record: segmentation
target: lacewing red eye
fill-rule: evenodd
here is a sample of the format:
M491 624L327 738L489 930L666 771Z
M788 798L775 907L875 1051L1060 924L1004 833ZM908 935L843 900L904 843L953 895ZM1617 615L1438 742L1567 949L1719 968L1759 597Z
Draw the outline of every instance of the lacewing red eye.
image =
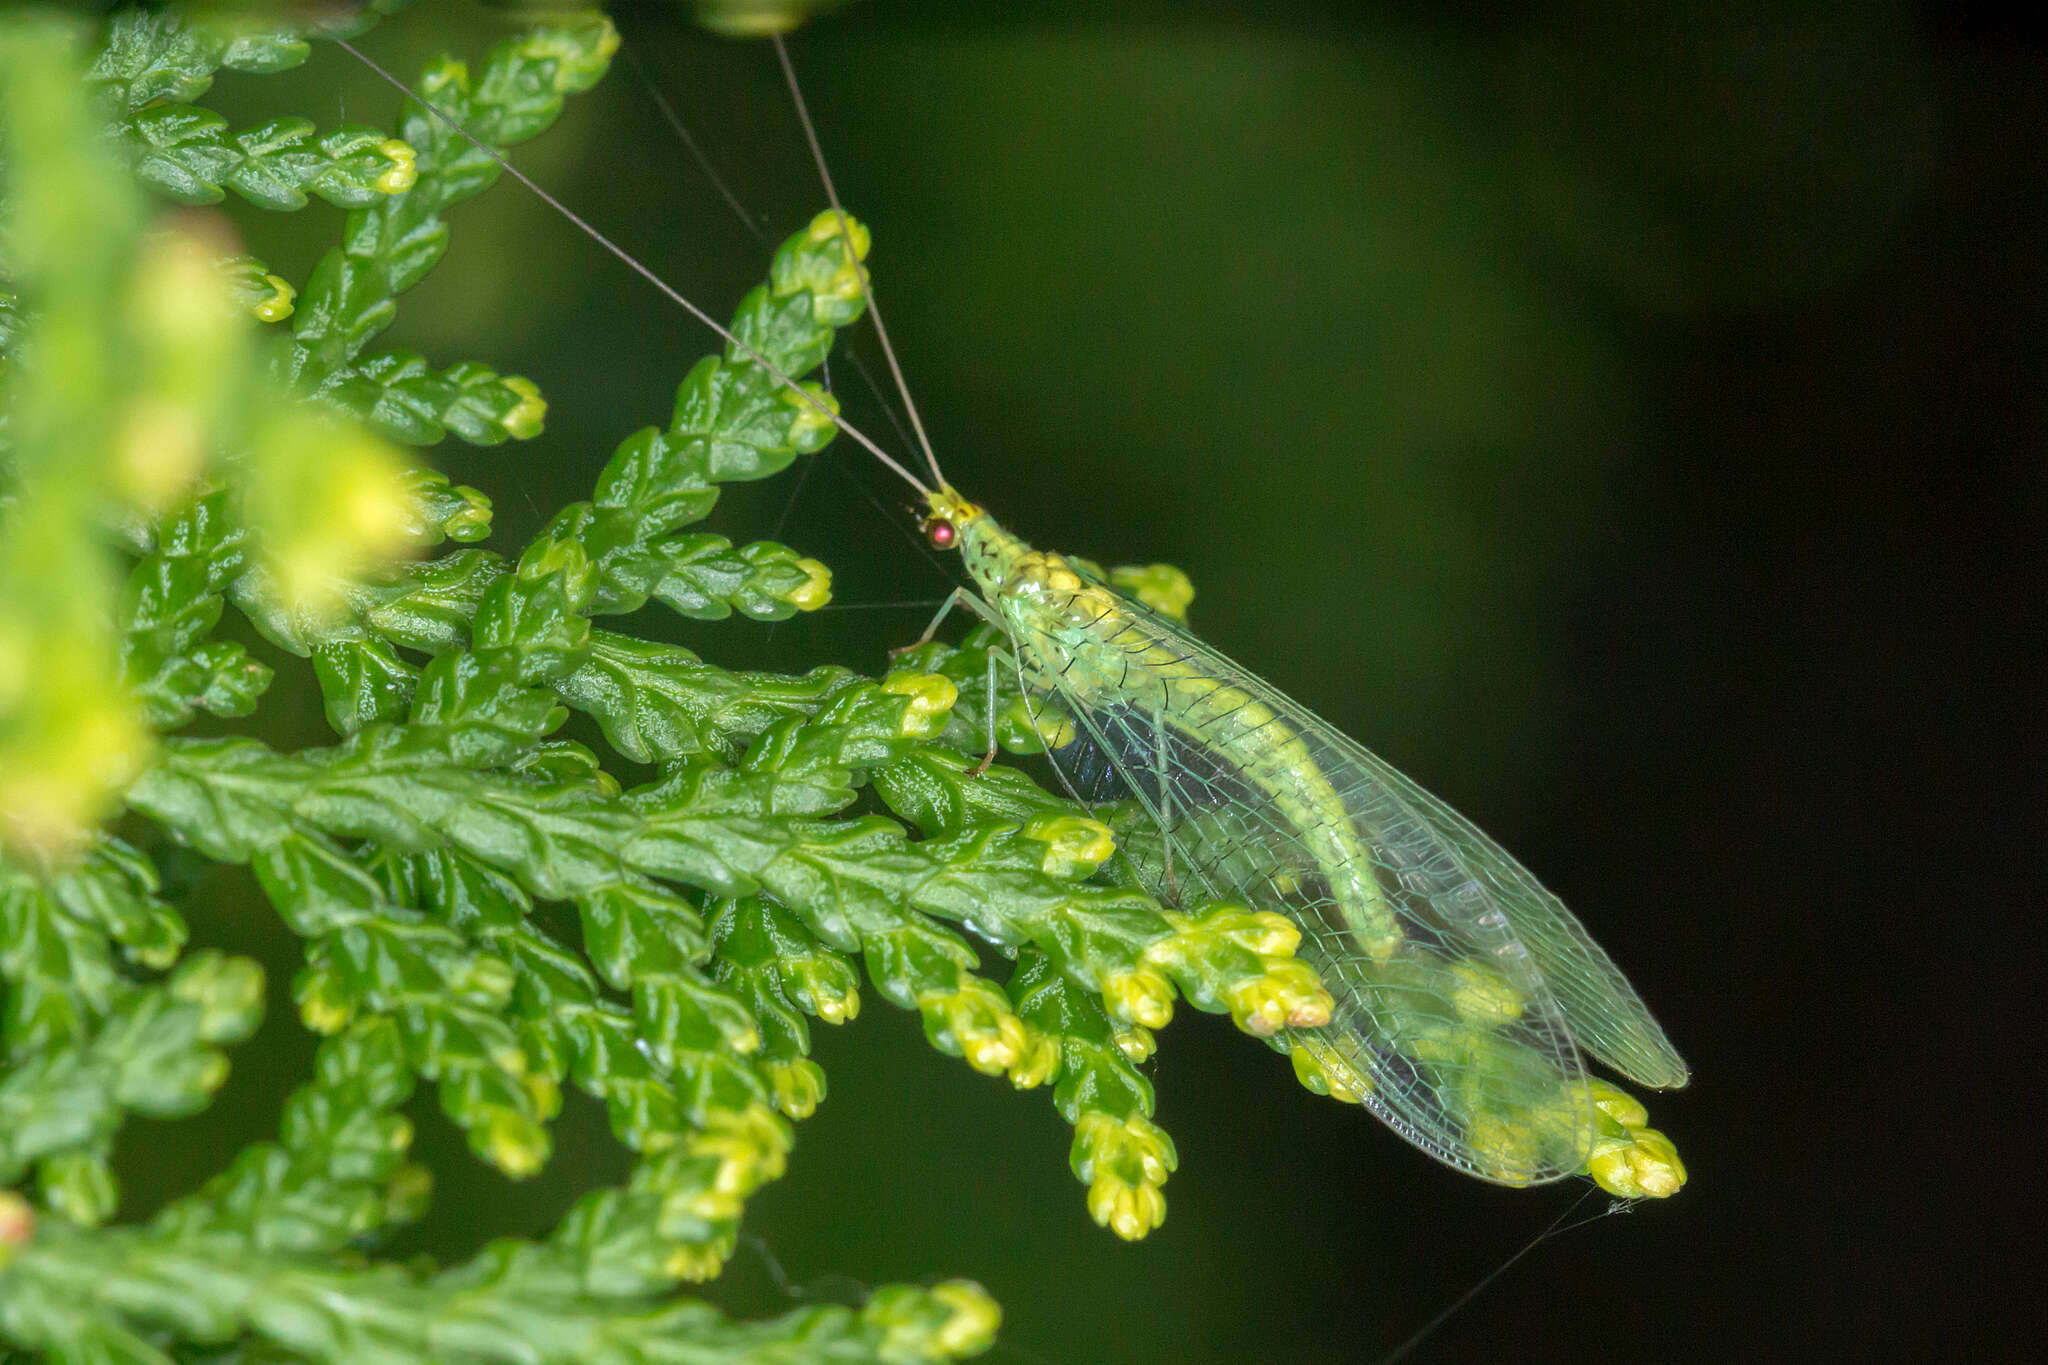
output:
M928 522L925 529L929 542L934 548L943 550L953 548L957 538L957 530L953 523L941 518L935 518Z

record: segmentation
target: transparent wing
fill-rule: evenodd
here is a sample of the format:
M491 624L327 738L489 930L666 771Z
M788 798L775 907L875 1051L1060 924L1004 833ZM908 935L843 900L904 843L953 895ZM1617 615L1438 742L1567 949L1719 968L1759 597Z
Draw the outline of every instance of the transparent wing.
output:
M1576 1173L1593 1139L1578 1046L1645 1085L1683 1084L1686 1069L1625 979L1556 898L1474 827L1362 747L1168 620L1125 598L1131 623L1086 638L1040 628L1029 609L1004 603L1026 691L1072 716L1076 739L1050 756L1076 790L1101 790L1093 776L1105 763L1150 814L1161 834L1157 851L1130 849L1139 877L1168 900L1237 899L1285 914L1303 930L1302 955L1321 972L1338 1006L1331 1026L1289 1037L1408 1140L1455 1167L1497 1182L1528 1183ZM1354 911L1333 894L1330 845L1298 802L1282 802L1209 739L1214 716L1243 696L1268 709L1274 738L1293 735L1337 798L1379 897L1398 923L1401 945L1388 957L1367 951ZM1118 669L1114 655L1157 660L1161 646L1186 666L1180 684L1165 688L1144 668ZM1075 653L1098 656L1076 671Z
M1689 1082L1689 1068L1625 976L1566 906L1506 851L1449 806L1366 749L1338 733L1335 737L1347 760L1398 798L1454 860L1481 884L1534 959L1563 1012L1576 1043L1604 1066L1642 1085L1660 1089L1682 1088Z

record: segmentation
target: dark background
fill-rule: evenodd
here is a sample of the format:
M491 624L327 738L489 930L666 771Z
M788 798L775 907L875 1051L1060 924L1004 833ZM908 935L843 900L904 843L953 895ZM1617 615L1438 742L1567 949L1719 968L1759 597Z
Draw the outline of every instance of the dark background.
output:
M1696 1069L1688 1092L1647 1098L1693 1174L1682 1196L1545 1240L1419 1347L1415 1359L2019 1358L2038 1342L2039 1032L2035 970L2039 780L2036 673L2019 662L2036 610L2048 356L2042 45L1981 11L1800 4L1383 5L968 6L873 2L814 23L793 46L848 206L874 226L876 285L951 477L1029 539L1112 561L1172 560L1194 576L1198 630L1470 813L1568 900L1629 972ZM1380 1358L1568 1210L1580 1190L1500 1191L1439 1168L1365 1117L1299 1091L1284 1063L1213 1019L1182 1018L1161 1040L1158 1116L1180 1144L1166 1227L1133 1247L1090 1225L1052 1106L930 1052L912 1020L876 1001L818 1045L833 1093L749 1218L799 1295L835 1296L889 1280L971 1275L1006 1305L1009 1360L1346 1363ZM673 385L707 340L652 292L510 184L458 212L449 261L406 305L394 342L534 376L554 405L544 442L436 457L496 498L505 549L588 485L619 436L665 417ZM763 272L767 253L706 185L624 66L519 161L717 314ZM705 38L663 10L624 11L627 40L765 230L778 240L823 206L767 49ZM804 474L730 494L713 526L741 540L776 535L833 564L841 604L937 600L949 579L919 552L892 480L842 442ZM573 1195L624 1170L594 1111L571 1108L550 1173L516 1190L474 1164L426 1106L422 1149L439 1167L435 1254L464 1255L491 1234L543 1232ZM925 620L928 609L837 611L777 628L636 621L729 663L875 666ZM443 44L480 58L498 20L429 3L372 35L371 50L409 72ZM263 1134L289 1067L245 1055L248 1107L149 1154L178 1179L210 1168L224 1133ZM393 99L329 49L303 78L348 116L388 121ZM250 223L253 245L300 277L334 221ZM788 1306L763 1260L746 1251L711 1293L742 1313ZM851 414L887 428L842 364Z

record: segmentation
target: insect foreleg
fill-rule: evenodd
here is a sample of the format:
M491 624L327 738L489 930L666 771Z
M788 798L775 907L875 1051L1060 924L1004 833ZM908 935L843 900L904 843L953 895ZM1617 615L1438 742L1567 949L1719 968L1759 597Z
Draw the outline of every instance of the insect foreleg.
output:
M966 587L957 587L946 597L938 611L918 638L910 644L891 650L891 654L898 654L922 647L934 638L939 627L957 607L964 606L990 624L1003 630L1003 623L993 607Z
M985 689L985 720L987 745L983 757L970 771L970 775L979 776L986 772L996 757L998 746L996 722L997 669L999 650L992 647L986 653Z
M892 650L891 654L901 654L929 643L945 620L956 608L963 606L999 630L1004 630L1004 624L994 608L966 587L956 587L947 597L920 637L911 644ZM997 669L999 658L1015 662L1007 652L991 647L987 655L985 682L987 747L980 761L970 771L971 776L980 776L991 766L998 752L996 723Z

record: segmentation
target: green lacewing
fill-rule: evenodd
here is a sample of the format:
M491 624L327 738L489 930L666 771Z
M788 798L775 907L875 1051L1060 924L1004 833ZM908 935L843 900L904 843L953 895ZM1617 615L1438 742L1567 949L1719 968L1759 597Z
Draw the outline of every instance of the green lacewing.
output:
M926 493L928 537L937 548L959 550L979 597L960 596L1007 636L1009 660L1026 695L1060 714L1037 731L1069 741L1047 747L1050 759L1077 789L1091 765L1105 761L1158 830L1160 852L1135 869L1152 891L1172 901L1230 900L1283 914L1303 933L1300 955L1318 970L1335 1003L1327 1026L1290 1030L1282 1045L1303 1051L1319 1089L1365 1104L1400 1135L1451 1166L1496 1183L1528 1184L1586 1172L1593 1157L1635 1152L1634 1172L1666 1145L1621 1092L1588 1083L1581 1051L1642 1085L1683 1086L1688 1070L1633 988L1567 909L1511 857L1462 817L1313 713L1200 641L1182 625L1060 554L1033 549L943 482ZM1674 1193L1683 1175L1672 1152L1670 1176L1618 1183L1629 1193Z

